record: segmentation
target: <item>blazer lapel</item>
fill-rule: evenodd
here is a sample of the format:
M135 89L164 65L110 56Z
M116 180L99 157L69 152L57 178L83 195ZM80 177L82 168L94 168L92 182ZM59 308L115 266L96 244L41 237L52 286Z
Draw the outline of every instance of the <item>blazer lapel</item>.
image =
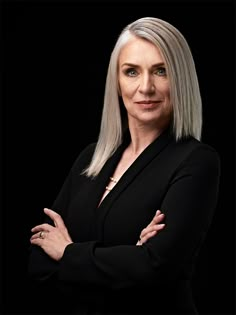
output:
M104 198L99 207L96 207L95 213L96 211L97 232L100 240L102 238L103 230L102 226L106 215L111 209L112 205L119 196L132 182L136 177L145 167L149 163L164 149L173 138L173 137L168 130L164 132L147 147L138 157L123 175L118 182L105 198ZM109 181L109 178L113 173L120 159L123 152L127 145L127 142L120 146L116 152L105 165L101 173L98 177L97 186L97 191L96 200L98 205L106 186Z

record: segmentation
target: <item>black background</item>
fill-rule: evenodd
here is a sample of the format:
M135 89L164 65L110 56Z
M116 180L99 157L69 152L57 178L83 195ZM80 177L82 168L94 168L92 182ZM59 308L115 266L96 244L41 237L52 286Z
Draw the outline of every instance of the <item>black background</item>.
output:
M219 200L214 219L200 257L194 281L194 292L199 310L202 314L235 314L235 184L234 180L235 170L235 83L234 79L235 61L235 8L234 1L137 1L106 1L5 1L1 3L3 51L2 68L2 106L1 110L2 126L2 208L1 227L2 245L1 258L2 272L1 301L3 314L31 314L37 311L37 306L29 307L30 301L35 299L27 278L27 264L30 233L31 227L41 222L43 207L50 207L78 153L90 142L96 141L99 129L106 72L111 51L122 28L135 19L145 16L154 16L165 19L177 27L184 35L189 43L193 53L199 78L202 95L204 120L202 140L214 146L221 156L222 172Z

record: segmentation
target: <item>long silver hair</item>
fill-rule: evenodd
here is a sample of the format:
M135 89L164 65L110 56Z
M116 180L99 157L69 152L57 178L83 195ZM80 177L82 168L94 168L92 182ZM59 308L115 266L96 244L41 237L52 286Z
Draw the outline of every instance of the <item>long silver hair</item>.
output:
M167 73L170 84L170 100L173 107L173 113L172 128L176 141L188 136L192 136L199 140L201 139L202 121L202 104L197 75L195 65L189 45L183 35L171 24L163 20L152 17L145 17L132 22L123 29L115 45L111 55L107 73L104 97L104 102L99 136L92 159L90 163L83 173L90 177L96 177L99 173L106 162L116 150L122 142L126 117L122 113L122 107L119 95L118 73L117 72L119 55L123 46L134 36L145 39L152 43L158 47L165 61Z

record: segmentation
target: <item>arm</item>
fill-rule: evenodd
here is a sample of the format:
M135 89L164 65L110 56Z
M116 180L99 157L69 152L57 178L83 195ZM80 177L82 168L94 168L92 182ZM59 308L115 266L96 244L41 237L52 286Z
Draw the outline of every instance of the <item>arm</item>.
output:
M168 277L172 278L177 273L187 264L191 263L196 253L204 238L210 224L216 204L218 191L219 179L219 159L216 152L208 149L194 151L179 167L169 184L169 188L160 207L165 214L165 229L159 234L154 236L146 243L142 246L125 246L103 247L99 242L74 243L67 246L60 262L60 267L58 273L59 279L64 281L75 282L82 284L90 284L115 288L122 288L137 285L141 286L149 283L155 281L159 283L166 281Z
M34 233L30 239L31 243L40 247L41 247L48 256L55 261L59 261L62 257L64 253L65 249L68 245L73 243L68 231L61 216L56 212L48 208L44 208L45 214L49 216L49 217L53 223L53 225L46 223L38 225L30 230ZM164 214L161 214L160 210L158 210L155 215L153 219L147 227L142 230L140 237L136 245L140 246L153 236L165 226L165 224L158 224L164 219Z
M58 270L59 266L58 261L54 260L50 256L46 255L42 248L32 243L29 248L29 252L28 271L30 278L41 281L43 281L55 275ZM84 149L80 154L72 166L68 175L65 181L62 186L58 195L52 206L53 209L59 213L63 217L66 215L66 211L70 197L72 184L73 180L73 172L80 172L84 169L88 162L91 158L94 150L94 144L91 144ZM44 222L53 226L54 226L54 220L47 215L45 215Z

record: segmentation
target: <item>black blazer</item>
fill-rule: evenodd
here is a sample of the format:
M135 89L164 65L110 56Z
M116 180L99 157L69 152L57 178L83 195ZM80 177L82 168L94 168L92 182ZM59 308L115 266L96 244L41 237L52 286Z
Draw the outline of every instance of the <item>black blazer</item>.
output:
M98 207L102 195L129 140L125 140L105 165L96 179L92 180L80 173L90 161L96 144L86 147L75 162L52 208L61 214L74 242L66 247L63 257L59 262L52 261L37 245L30 248L29 271L31 278L39 280L42 303L49 293L52 307L57 314L56 304L64 313L93 314L197 314L191 292L191 279L196 259L212 219L217 200L220 171L220 163L218 154L213 148L190 137L177 142L167 130L144 150ZM136 246L141 230L149 224L158 208L165 214L165 228L142 246ZM52 302L53 293L56 301Z

